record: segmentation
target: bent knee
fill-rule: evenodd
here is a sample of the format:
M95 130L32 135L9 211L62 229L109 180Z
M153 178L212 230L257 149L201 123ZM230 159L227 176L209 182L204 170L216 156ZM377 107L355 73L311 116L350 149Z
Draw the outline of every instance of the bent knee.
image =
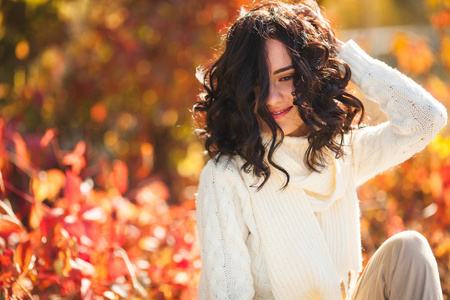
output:
M426 238L420 233L416 231L411 230L407 230L397 234L392 237L393 238L399 239L402 243L404 243L408 245L419 245L424 243L428 245L428 242Z
M391 242L394 243L394 247L398 247L403 253L409 256L415 257L416 256L427 256L432 255L431 249L427 240L423 235L418 232L410 230L405 231L395 235L390 238Z

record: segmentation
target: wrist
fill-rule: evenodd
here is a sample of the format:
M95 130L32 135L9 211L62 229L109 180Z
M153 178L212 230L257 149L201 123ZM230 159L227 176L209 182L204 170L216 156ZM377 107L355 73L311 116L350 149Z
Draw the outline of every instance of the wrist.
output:
M361 84L362 78L367 71L370 67L376 60L371 57L358 46L353 40L350 40L346 43L345 43L338 54L338 57L348 64L350 67L352 75L351 79L353 83L355 83L358 87Z

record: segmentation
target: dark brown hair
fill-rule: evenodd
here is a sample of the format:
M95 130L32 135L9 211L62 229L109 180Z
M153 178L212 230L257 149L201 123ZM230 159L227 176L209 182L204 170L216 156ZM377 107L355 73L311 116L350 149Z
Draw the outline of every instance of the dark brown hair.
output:
M224 155L232 156L239 155L245 162L242 169L264 179L259 188L266 183L271 173L268 163L285 174L287 179L283 188L289 183L289 173L272 160L273 153L283 140L284 134L271 115L265 103L269 93L269 79L265 43L266 39L273 39L285 44L295 69L293 98L302 120L309 130L308 139L309 145L304 158L306 166L313 171L319 172L326 166L325 149L332 150L337 158L345 154L343 148L343 135L349 133L355 120L360 124L364 110L363 103L346 91L351 74L349 66L337 58L337 43L333 32L329 24L321 15L317 4L312 1L304 1L300 4L290 4L274 1L266 1L242 11L236 22L228 30L224 52L211 66L203 70L201 79L204 89L194 107L194 117L200 125L196 132L206 138L205 146L210 157L214 157L218 160ZM260 133L259 118L267 124L272 134L272 140L268 149L264 147ZM260 96L256 102L254 90L258 81L260 88ZM267 151L267 162L264 160Z

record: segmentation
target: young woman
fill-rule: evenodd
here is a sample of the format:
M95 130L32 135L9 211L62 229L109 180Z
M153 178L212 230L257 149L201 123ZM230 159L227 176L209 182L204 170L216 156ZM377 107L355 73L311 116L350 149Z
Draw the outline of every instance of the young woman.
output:
M447 123L446 109L421 87L402 74L368 55L352 40L344 44L337 39L314 2L293 5L279 2L262 2L243 12L227 33L225 51L213 65L204 71L202 81L205 90L194 107L194 115L204 122L199 131L206 139L205 145L211 159L202 171L197 198L198 227L201 241L202 270L198 291L199 299L342 299L342 286L348 299L443 299L436 263L426 239L418 233L407 231L388 239L376 252L358 281L362 266L359 210L356 187L377 174L404 161L424 148ZM363 103L345 90L350 79L367 97L376 100L389 117L389 122L373 127L359 125L364 112Z

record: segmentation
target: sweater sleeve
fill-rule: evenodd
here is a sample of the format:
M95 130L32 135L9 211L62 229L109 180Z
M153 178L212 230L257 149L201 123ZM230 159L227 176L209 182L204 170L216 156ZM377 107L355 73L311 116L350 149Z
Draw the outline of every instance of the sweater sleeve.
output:
M204 168L201 173L197 198L197 224L200 238L202 267L198 289L198 299L253 299L254 295L253 278L251 272L249 252L245 242L250 232L244 222L239 197L238 190L243 183L239 181L240 177L234 164L221 161L216 163L212 158Z
M350 66L352 73L351 81L357 85L366 97L379 103L382 109L388 116L388 121L377 126L371 126L356 130L352 133L351 144L354 167L357 183L359 185L376 175L389 168L401 163L426 147L446 124L447 120L447 113L445 107L435 99L419 85L406 76L388 66L382 62L372 58L368 55L353 41L348 41L338 55Z

